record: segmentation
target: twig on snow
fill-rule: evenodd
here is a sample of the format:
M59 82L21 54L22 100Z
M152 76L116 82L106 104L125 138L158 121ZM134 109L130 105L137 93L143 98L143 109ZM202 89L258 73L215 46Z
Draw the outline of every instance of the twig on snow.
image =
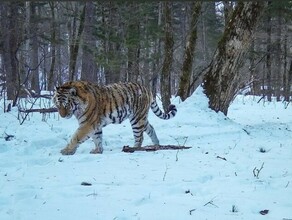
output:
M213 203L214 201L213 200L215 197L214 198L210 200L210 201L203 205L206 206L209 204L214 206L218 208L218 206Z
M189 209L189 214L192 215L192 211L193 212L197 209L191 209L190 211Z
M166 169L164 173L163 180L164 182L165 180L168 169L168 166L166 164Z
M218 156L215 158L221 159L227 161L227 159L223 157Z
M243 128L243 131L246 132L247 135L250 135L250 132Z
M5 138L4 136L5 141L9 141L13 139L15 136L14 135L10 135L5 132L4 131L5 135Z
M259 175L264 166L264 162L263 162L260 169L259 170L256 166L253 170L253 174L255 178L256 177L258 180L259 176Z

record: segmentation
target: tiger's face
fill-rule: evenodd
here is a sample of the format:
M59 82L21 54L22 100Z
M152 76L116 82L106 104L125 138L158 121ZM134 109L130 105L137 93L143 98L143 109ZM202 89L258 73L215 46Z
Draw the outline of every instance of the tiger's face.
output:
M73 114L76 107L75 106L74 102L73 97L76 97L77 93L75 88L63 87L56 87L53 97L53 101L58 110L59 113L61 117L66 118L68 119L72 117Z

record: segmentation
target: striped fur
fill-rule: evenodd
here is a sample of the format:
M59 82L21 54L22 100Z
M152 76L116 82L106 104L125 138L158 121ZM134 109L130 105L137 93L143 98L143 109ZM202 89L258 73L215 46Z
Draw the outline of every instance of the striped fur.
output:
M134 147L141 147L143 140L143 132L147 133L154 144L160 144L154 129L148 121L148 114L149 108L160 118L166 120L175 116L177 110L174 105L170 105L168 114L161 111L152 95L152 93L143 86L136 83L125 83L113 84L105 86L100 86L84 81L72 81L66 83L59 87L57 87L53 97L53 101L57 108L61 117L68 118L75 116L79 123L79 127L71 139L69 143L61 152L64 155L74 154L78 146L86 140L91 137L95 144L95 148L90 153L102 153L103 149L102 144L102 128L109 124L117 124L122 122L126 119L130 119L135 141Z

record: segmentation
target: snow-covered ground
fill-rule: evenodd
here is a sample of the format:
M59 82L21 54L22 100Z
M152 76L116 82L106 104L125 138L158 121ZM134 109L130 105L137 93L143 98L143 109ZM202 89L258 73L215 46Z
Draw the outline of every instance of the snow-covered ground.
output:
M17 108L4 115L2 108L0 115L0 220L31 220L35 219L50 220L54 219L121 220L141 219L146 220L179 220L183 219L210 220L216 219L220 220L235 219L255 220L260 219L283 220L292 219L292 106L285 107L281 102L257 102L261 97L238 96L230 107L228 118L220 113L216 113L207 108L208 102L200 88L188 99L180 104L178 98L172 99L178 110L177 117L165 122L150 112L149 121L155 128L161 144L173 144L191 146L191 149L180 151L171 150L167 151L126 153L121 152L122 146L133 144L132 132L128 120L120 125L110 125L104 128L104 152L101 156L88 154L94 145L90 139L80 146L74 156L64 156L59 153L66 144L77 127L77 122L74 117L68 120L59 118L57 113L51 114L42 122L42 114L34 113L20 126L17 117ZM152 143L145 135L144 146ZM6 134L15 136L5 141ZM93 185L89 186L81 185L82 181Z

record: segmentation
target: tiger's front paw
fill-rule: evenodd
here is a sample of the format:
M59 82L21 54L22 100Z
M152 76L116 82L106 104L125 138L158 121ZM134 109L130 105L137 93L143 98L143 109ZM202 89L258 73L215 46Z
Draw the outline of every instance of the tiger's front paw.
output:
M71 155L75 154L76 150L77 149L71 149L67 147L65 148L60 151L62 155Z

